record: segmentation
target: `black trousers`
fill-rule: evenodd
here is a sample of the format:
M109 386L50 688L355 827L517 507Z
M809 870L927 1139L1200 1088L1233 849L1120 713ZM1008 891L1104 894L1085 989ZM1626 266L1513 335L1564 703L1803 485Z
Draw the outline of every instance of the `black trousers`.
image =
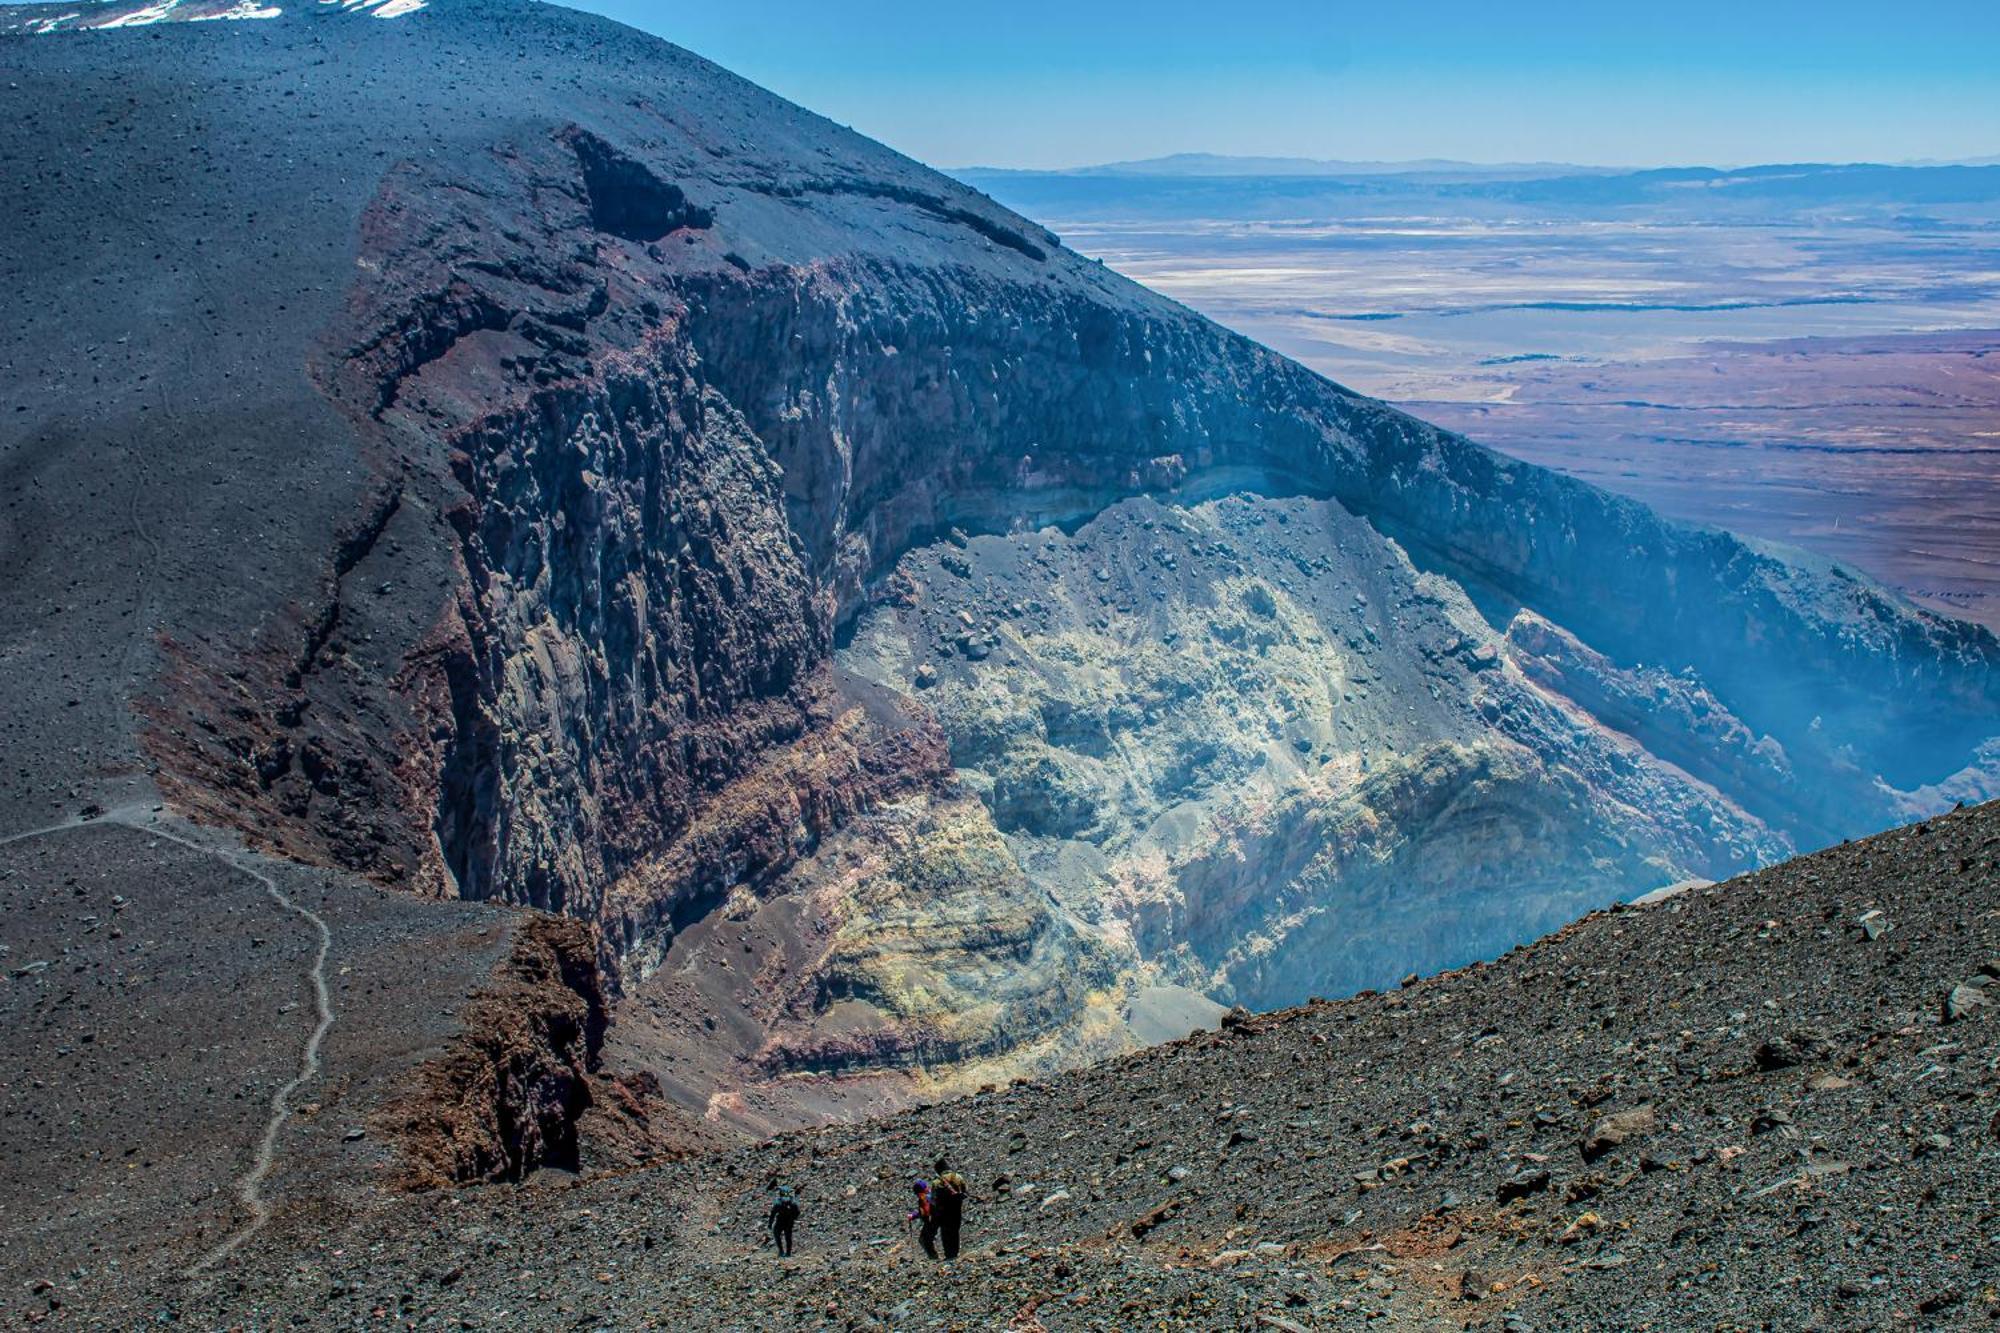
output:
M950 1260L958 1256L960 1245L960 1218L956 1216L933 1216L925 1219L919 1233L919 1241L926 1254L934 1260L941 1258L937 1242L942 1241L942 1258Z
M792 1253L793 1241L793 1224L789 1222L773 1222L772 1231L780 1256L788 1256Z

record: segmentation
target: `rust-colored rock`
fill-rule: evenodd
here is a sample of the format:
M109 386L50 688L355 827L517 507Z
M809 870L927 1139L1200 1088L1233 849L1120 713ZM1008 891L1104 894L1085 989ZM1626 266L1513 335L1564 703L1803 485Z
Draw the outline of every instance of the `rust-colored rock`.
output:
M595 933L583 923L533 913L521 919L510 955L489 987L475 994L460 1012L464 1025L447 1052L421 1068L411 1094L385 1112L386 1129L406 1150L410 1184L418 1188L483 1181L515 1181L544 1166L578 1170L585 1164L620 1165L662 1156L691 1142L695 1135L659 1100L657 1083L645 1077L605 1078L599 1072L599 1055L608 1015L598 975Z

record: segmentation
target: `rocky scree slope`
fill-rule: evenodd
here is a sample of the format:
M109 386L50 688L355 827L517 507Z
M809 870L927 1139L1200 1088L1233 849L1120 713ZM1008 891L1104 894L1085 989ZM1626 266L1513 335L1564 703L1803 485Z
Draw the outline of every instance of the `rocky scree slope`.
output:
M1988 804L1646 905L1599 913L1505 957L1382 992L1253 1017L1081 1071L626 1175L430 1199L392 1201L337 1228L278 1234L235 1274L167 1292L125 1292L100 1310L157 1308L203 1324L370 1326L389 1314L421 1326L663 1328L1338 1330L1989 1327L2000 1312L2000 806ZM900 1226L909 1180L944 1153L973 1183L964 1256L949 1270L932 1265ZM759 1234L776 1183L796 1186L805 1205L795 1258L779 1262Z
M1745 865L1991 790L1997 653L1991 634L1914 611L1838 569L1813 569L1501 457L1348 392L1113 275L975 193L664 43L597 18L513 0L439 0L392 18L303 5L262 20L8 35L1 271L17 312L0 335L8 401L0 412L0 682L11 692L0 812L23 826L137 788L278 853L438 894L538 906L595 922L626 1021L609 1038L686 1105L752 1127L850 1111L1112 1052L1217 996L1269 1002L1449 961L1613 897ZM1017 618L950 562L1003 584L1040 552L1065 594ZM1430 904L1472 913L1464 939L1411 931ZM1533 868L1517 898L1479 866L1518 852ZM1199 647L1171 663L1132 649L1157 630ZM1133 536L1125 514L1198 536ZM1288 709L1270 737L1245 710Z

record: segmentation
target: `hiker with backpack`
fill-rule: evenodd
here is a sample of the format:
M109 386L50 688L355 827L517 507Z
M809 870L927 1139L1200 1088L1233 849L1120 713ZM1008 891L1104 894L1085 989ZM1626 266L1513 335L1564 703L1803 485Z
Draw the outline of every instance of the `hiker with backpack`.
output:
M793 1229L801 1213L800 1204L791 1186L782 1186L778 1190L768 1217L768 1225L780 1257L790 1257L793 1247Z
M960 1245L960 1231L964 1206L970 1187L962 1175L950 1169L943 1158L936 1163L937 1176L930 1190L929 1201L933 1229L942 1243L943 1258L948 1261L957 1259Z
M931 1186L923 1179L919 1178L912 1181L915 1205L905 1221L919 1225L918 1240L927 1255L934 1260L940 1258L935 1243L939 1225L934 1210Z

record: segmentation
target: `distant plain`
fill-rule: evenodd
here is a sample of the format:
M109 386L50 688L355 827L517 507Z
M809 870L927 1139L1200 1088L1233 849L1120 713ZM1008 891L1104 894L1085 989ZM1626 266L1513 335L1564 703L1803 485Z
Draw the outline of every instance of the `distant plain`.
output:
M1227 160L1207 161L1193 174L1149 173L1144 165L1081 173L960 172L966 180L1061 233L1070 245L1347 385L1508 452L1641 499L1671 515L1831 556L1924 604L2000 629L2000 167L1793 167L1746 170L1548 175L1546 169L1227 175Z

